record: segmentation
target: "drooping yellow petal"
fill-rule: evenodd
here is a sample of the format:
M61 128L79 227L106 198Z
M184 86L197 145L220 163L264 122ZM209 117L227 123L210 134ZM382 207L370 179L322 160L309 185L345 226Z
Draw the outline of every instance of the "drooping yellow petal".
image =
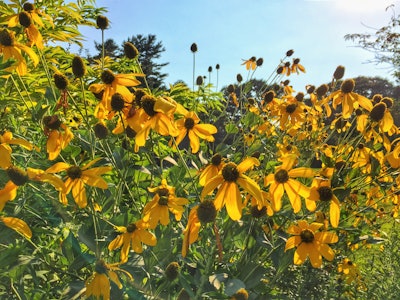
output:
M70 165L64 162L59 162L50 167L44 172L49 173L58 173L58 172L67 170L70 166Z
M237 182L243 189L249 193L259 202L263 202L263 195L261 190L257 183L253 180L247 176L242 174L237 180Z
M2 211L6 203L6 202L14 200L17 194L17 190L18 186L16 185L15 185L11 180L7 182L4 188L0 190L0 211Z
M259 166L260 164L259 160L257 158L251 157L247 157L237 166L237 171L238 169L239 173L247 172L246 171L254 167L255 166Z
M27 223L22 220L18 218L10 217L1 217L1 221L8 227L12 229L25 236L25 237L30 239L32 236L32 232Z
M75 179L73 184L72 187L72 194L75 201L79 208L85 208L87 205L87 199L86 192L85 188L84 183L81 179Z
M329 261L332 261L334 258L335 254L333 250L326 244L321 244L319 248L319 252L321 253L323 257Z
M205 196L209 194L214 190L221 184L223 183L223 176L220 174L210 179L206 184L203 189L201 193L201 199L204 199Z
M287 172L290 177L298 178L296 177L302 177L309 178L314 176L315 174L314 170L310 168L304 167L300 167L298 168L293 169Z
M336 196L334 196L331 201L330 204L330 222L332 226L332 227L337 228L339 223L340 215L340 204Z
M234 221L240 220L242 213L242 204L241 195L236 183L232 182L228 182L225 194L225 204L229 217Z
M289 237L286 242L285 249L284 251L286 252L288 250L298 246L301 242L301 237L297 235L295 236Z

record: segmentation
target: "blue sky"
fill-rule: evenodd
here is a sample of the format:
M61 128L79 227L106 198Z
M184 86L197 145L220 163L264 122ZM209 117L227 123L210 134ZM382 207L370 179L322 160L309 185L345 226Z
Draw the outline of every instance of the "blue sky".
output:
M166 49L159 62L170 62L162 71L169 74L166 83L172 83L180 79L192 85L192 61L193 57L189 47L194 41L199 46L196 55L196 75L208 75L207 69L211 65L214 70L211 75L211 83L216 83L215 65L220 63L219 78L219 87L236 82L236 74L241 73L245 79L248 73L241 64L242 60L254 56L264 58L264 64L253 76L258 79L266 79L278 64L288 49L294 49L293 58L299 58L306 69L307 73L288 77L295 90L303 91L306 84L318 85L329 82L337 65L346 66L345 79L361 75L368 76L380 76L393 81L388 66L366 63L374 58L373 53L361 49L351 42L343 40L346 33L369 33L387 24L392 14L391 10L385 10L388 5L395 4L395 9L400 10L399 0L213 0L192 1L188 0L96 0L97 5L109 8L106 16L110 19L111 25L105 32L105 38L113 38L119 45L130 36L138 34L155 34ZM100 41L101 35L99 30L83 28L82 33L86 36L85 49L93 49L94 40Z

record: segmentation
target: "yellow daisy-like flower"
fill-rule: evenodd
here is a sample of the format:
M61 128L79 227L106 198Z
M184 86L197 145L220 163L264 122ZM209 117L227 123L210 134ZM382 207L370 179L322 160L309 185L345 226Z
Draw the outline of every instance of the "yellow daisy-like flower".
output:
M344 80L339 90L332 93L322 102L326 103L332 100L332 106L335 110L341 103L342 107L342 112L343 118L348 119L351 115L355 109L356 109L360 106L368 111L371 111L373 107L372 102L367 98L352 91L355 87L355 83L353 79Z
M246 66L246 70L255 70L257 66L256 58L257 57L253 56L251 58L247 60L242 60L245 61L241 64Z
M176 110L180 107L172 98L166 97L156 97L149 95L144 95L141 100L141 116L144 121L141 130L136 134L135 139L136 144L140 147L145 145L146 141L151 129L164 136L177 136L179 132L173 122L173 115Z
M197 241L199 235L199 231L201 227L201 222L199 219L197 212L199 205L198 205L194 207L193 207L190 212L189 214L187 226L183 232L184 236L182 247L182 256L186 258L187 252L188 250L190 245Z
M8 71L16 69L17 73L22 76L27 73L27 65L24 57L22 56L21 51L23 51L31 58L35 67L39 62L39 58L31 48L19 43L15 41L14 33L6 29L0 30L0 52L3 56L4 61L11 59L16 59L16 64L6 69Z
M210 179L205 185L201 194L202 199L213 191L218 187L218 191L215 197L214 203L217 210L221 210L224 205L226 207L228 214L232 220L238 220L241 218L243 205L239 189L239 185L241 187L259 201L262 202L263 196L260 188L256 182L249 177L243 174L243 173L252 168L259 165L259 161L253 157L249 157L245 159L238 165L232 162L226 163L222 168L220 173L216 176Z
M53 160L57 158L61 151L67 147L74 136L71 130L64 124L59 120L57 116L47 116L43 118L44 128L44 132L48 138L47 140L46 147L48 155L48 160Z
M0 168L6 169L7 168L11 165L11 156L12 150L10 146L11 145L19 145L28 150L32 150L34 147L32 144L22 139L18 138L13 138L13 134L9 131L7 131L1 135L0 136Z
M93 84L89 86L89 90L95 94L102 94L102 99L101 104L104 109L109 112L112 111L111 104L111 98L115 93L119 93L127 102L132 102L133 98L132 94L127 87L131 87L139 85L140 81L135 78L138 76L145 76L139 73L127 74L115 74L109 70L104 70L101 76L103 83L99 84Z
M265 177L264 183L267 187L269 184L269 190L272 197L272 206L274 211L278 211L282 208L282 203L281 199L285 191L287 195L295 213L299 212L301 208L301 201L300 196L306 199L309 193L309 188L293 178L302 177L308 178L313 177L315 173L311 168L301 167L292 169L297 159L297 157L293 155L288 155L280 159L284 162L276 170L274 174L270 174Z
M295 101L284 101L286 102L282 102L279 106L280 126L280 127L283 131L286 127L288 122L289 121L291 125L295 128L299 128L304 123L305 119L305 115L304 110L300 104Z
M122 288L122 284L118 277L117 272L123 272L130 280L134 280L133 279L132 275L128 272L118 267L120 264L108 264L101 260L97 260L95 268L95 272L89 277L85 283L86 289L86 297L88 298L92 296L99 300L110 300L110 291L111 287L110 284L110 280L114 282L120 290Z
M197 153L200 148L200 143L199 138L206 140L209 142L213 142L216 139L211 135L217 133L217 129L214 125L208 124L199 124L200 120L197 115L193 112L187 112L182 119L176 121L176 125L179 132L178 136L176 138L176 143L178 146L187 134L190 141L190 145L192 153Z
M338 227L340 216L340 203L338 199L333 192L331 185L331 181L327 179L319 178L315 178L311 184L309 196L306 198L311 201L315 201L330 202L330 215L329 219L332 226L336 228Z
M300 59L298 58L295 59L293 59L293 62L291 66L291 73L295 73L295 71L298 75L300 71L304 73L306 73L306 71L303 65L300 64Z
M29 238L29 240L32 236L32 232L26 222L18 218L12 217L10 217L0 216L0 221L1 221L8 227L16 231L21 234L26 238Z
M42 35L41 35L39 31L34 24L30 14L28 12L24 11L20 13L15 17L11 18L8 25L9 27L13 27L18 25L18 23L24 27L25 28L25 32L30 42L30 46L36 45L39 49L43 49L44 48Z
M48 21L53 27L54 25L52 19L49 15L36 8L35 8L34 4L33 4L29 2L24 2L23 7L24 12L28 13L30 17L33 21L36 24L40 27L44 27L44 24L41 17L42 17ZM8 23L8 27L13 27L17 26L20 21L20 16L19 14L15 14L10 18Z
M294 254L294 264L299 265L304 263L308 256L313 267L318 269L322 264L322 256L329 261L333 261L335 253L328 244L335 243L338 241L338 237L334 232L318 231L323 225L322 223L314 223L308 224L308 222L304 220L300 220L297 225L291 225L287 231L290 234L294 235L286 240L285 251L286 251L295 247L297 248Z
M151 201L144 207L143 212L143 217L142 219L144 223L148 223L150 229L154 229L158 224L160 222L163 226L169 224L169 211L174 215L176 220L180 221L185 208L182 206L188 204L188 200L184 198L176 197L175 194L175 188L168 185L166 180L163 179L160 186L153 188L147 188L151 192L156 194Z
M116 237L108 246L108 249L111 251L117 249L121 247L120 258L121 263L127 262L130 249L137 253L143 253L143 248L142 243L150 246L154 246L158 243L155 235L148 231L148 225L141 220L131 223L127 227L121 226L115 227L121 234Z
M356 281L360 280L361 275L359 270L356 264L349 259L348 258L344 258L342 262L338 265L338 273L342 273L342 277L348 285L354 281Z
M223 159L221 155L217 153L211 158L211 163L210 163L202 170L201 171L199 179L199 183L202 187L203 186L212 178L218 175L218 174L221 170L224 164Z
M46 173L57 173L65 170L67 174L67 178L65 182L65 191L60 191L60 202L65 205L69 202L67 200L67 196L72 190L72 195L77 205L81 208L87 207L87 197L86 192L85 185L96 187L103 189L107 189L108 185L106 181L99 175L101 175L108 172L112 170L112 167L110 166L97 167L89 169L89 168L102 158L97 158L87 164L82 168L78 166L74 165L70 165L64 162L59 162L55 164L51 167L46 170Z

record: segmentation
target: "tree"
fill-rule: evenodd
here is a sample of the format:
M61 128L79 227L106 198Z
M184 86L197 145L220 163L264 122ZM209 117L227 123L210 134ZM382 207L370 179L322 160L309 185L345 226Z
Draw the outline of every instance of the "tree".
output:
M400 15L396 15L393 4L386 9L392 9L393 13L388 24L380 28L373 33L357 34L348 34L344 36L345 40L349 40L357 42L360 47L372 52L375 54L375 59L371 62L382 63L387 63L393 66L393 76L400 82L400 35L399 31L400 27Z
M161 56L161 53L165 51L165 49L161 42L156 40L156 36L152 34L145 36L139 34L128 38L125 42L130 42L138 49L139 53L139 60L144 74L146 74L146 79L150 89L155 89L162 88L164 84L163 82L168 74L160 72L162 68L169 64L167 63L158 63L154 60L158 60ZM138 78L139 80L143 80L142 78Z
M119 57L118 54L119 51L120 53L120 49L119 47L113 39L107 39L104 43L104 56L108 56L114 58ZM99 59L101 56L102 48L102 44L100 43L95 42L95 47L99 54L93 57L95 59Z

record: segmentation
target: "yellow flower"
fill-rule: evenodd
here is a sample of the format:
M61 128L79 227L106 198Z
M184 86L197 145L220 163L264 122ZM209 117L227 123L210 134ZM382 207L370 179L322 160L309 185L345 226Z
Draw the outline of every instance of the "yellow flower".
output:
M302 107L297 101L286 101L281 103L280 102L279 109L280 123L280 127L282 130L286 128L287 122L290 121L290 124L295 128L299 128L304 123L305 117L304 109Z
M175 188L168 185L166 180L163 179L160 186L153 188L147 189L151 192L156 194L151 201L144 207L143 212L143 222L148 224L150 229L154 229L158 224L160 222L163 226L169 224L169 211L174 214L177 221L181 220L184 209L183 205L188 204L188 200L184 198L180 198L175 196Z
M293 179L299 177L314 177L314 172L311 168L301 167L292 169L297 159L297 157L293 155L287 155L281 159L284 163L277 168L274 174L270 174L265 177L264 183L267 187L269 184L269 190L272 197L272 206L274 211L278 211L282 208L282 203L281 199L285 191L289 199L295 213L299 212L301 208L301 201L300 196L306 198L309 193L309 188L305 186L301 183Z
M353 79L348 79L343 81L340 89L330 94L322 103L327 103L332 100L332 107L336 110L337 106L341 104L342 106L342 112L343 118L348 119L352 114L354 109L356 109L360 106L370 112L373 107L372 102L367 98L352 91L355 87L355 83Z
M92 296L99 300L110 300L110 279L116 284L119 289L123 288L116 271L123 272L130 280L134 280L133 279L132 275L128 272L118 267L118 264L107 264L102 260L98 260L95 267L95 271L88 279L85 283L86 289L86 297L88 298Z
M30 17L33 21L35 23L40 27L43 27L44 25L43 21L42 21L41 17L43 17L54 27L53 22L51 17L45 13L38 9L33 4L29 2L24 2L23 7L24 12L28 13ZM13 27L17 26L20 21L20 15L18 14L14 14L9 20L8 27Z
M224 164L222 157L220 154L215 154L211 159L211 163L210 163L201 171L199 179L199 183L202 187L203 186L212 178L218 175L218 174L221 170Z
M303 65L300 64L300 59L298 58L295 59L293 59L293 62L291 66L291 73L295 73L295 71L298 75L300 70L302 72L305 73L306 73L306 71Z
M255 70L257 66L256 59L255 55L254 57L253 55L250 59L246 60L243 59L244 63L243 61L242 65L245 65L247 71L248 70Z
M5 205L8 201L10 201L14 200L17 194L17 190L18 186L15 184L11 181L11 180L7 182L4 188L0 190L0 211L2 211Z
M140 81L135 78L138 76L143 76L143 74L134 73L132 74L115 74L109 70L104 70L101 76L103 83L101 84L93 84L88 87L90 91L95 94L102 94L102 100L100 103L108 113L111 111L111 98L115 93L119 93L127 102L132 102L133 98L132 94L127 87L131 87L139 85Z
M122 245L120 256L121 263L127 262L130 249L132 248L134 252L138 253L142 253L143 251L142 243L150 246L154 246L157 244L157 240L153 233L148 231L148 226L141 220L131 223L127 227L121 226L115 227L121 234L116 237L108 246L108 249L111 251L120 248Z
M72 195L77 205L81 208L87 207L87 198L86 193L85 184L103 189L107 189L108 187L107 182L99 175L109 172L112 168L109 166L97 167L89 169L89 168L102 158L97 158L87 164L82 168L78 166L74 165L70 165L64 162L59 162L55 164L51 167L46 170L46 173L57 173L61 171L66 171L67 177L65 184L66 192L60 191L60 200L65 206L68 202L66 196L72 191Z
M193 207L190 212L189 214L187 226L183 232L184 236L182 247L182 257L186 257L189 246L195 242L198 238L199 232L201 225L201 223L198 217L197 211L200 205L196 205L198 206Z
M19 13L16 17L11 18L8 25L9 27L13 27L18 25L18 23L24 27L25 28L25 32L30 42L30 46L36 45L39 49L43 49L44 48L42 35L41 35L39 31L34 24L30 14L28 12L24 11Z
M11 165L11 156L12 150L10 146L8 145L19 145L26 149L31 150L35 147L30 143L22 139L18 138L13 138L13 134L9 131L7 131L2 135L0 135L0 168L6 169L7 168Z
M148 95L144 95L141 100L141 115L144 119L143 125L141 130L136 134L135 141L138 146L144 146L151 129L155 130L159 134L165 136L177 136L179 132L175 126L173 122L173 115L176 110L179 106L177 104L172 98L166 97L156 97Z
M45 127L44 130L45 135L48 137L46 145L49 160L53 160L57 158L61 151L66 148L74 136L71 130L64 124L60 121L56 115L54 116L47 116L43 118L43 122ZM63 131L59 130L62 129Z
M356 281L360 280L361 275L360 274L359 270L356 264L351 261L350 259L346 258L344 258L342 262L338 265L338 272L342 274L343 272L342 277L348 285L349 284L356 280Z
M318 268L322 266L322 255L326 260L332 261L335 254L328 244L335 243L338 241L338 237L334 232L316 231L324 225L321 223L313 223L309 224L304 220L300 220L297 225L291 225L287 231L290 234L294 235L286 240L285 252L290 249L297 247L294 254L294 264L299 265L304 263L307 257L309 257L313 267Z
M236 293L235 293L231 296L230 300L247 300L249 298L248 291L247 293L246 289L242 288L238 290L237 289Z
M234 163L230 162L224 165L220 173L216 176L210 179L205 185L201 194L202 199L213 191L218 187L218 191L214 199L215 206L218 211L225 205L229 216L233 220L238 220L241 218L243 205L240 192L238 186L240 186L259 201L262 202L263 196L259 186L256 182L249 177L243 174L246 171L254 167L259 165L259 161L253 157L249 157L245 159L238 165Z
M15 41L14 33L5 29L0 31L0 52L3 56L3 61L11 59L16 59L16 64L6 69L8 71L15 69L18 74L22 76L27 73L27 67L26 62L24 58L21 53L23 50L32 60L35 67L39 62L39 58L32 49Z
M340 216L340 203L338 199L333 192L331 185L331 181L327 179L319 178L315 178L311 184L309 196L305 199L316 202L314 201L330 202L330 219L329 217L330 222L333 227L338 227Z
M200 148L200 143L199 138L207 140L209 142L213 142L214 140L213 134L217 133L217 129L214 125L208 124L199 124L200 120L197 115L193 112L187 112L182 119L176 121L176 125L179 132L178 136L176 138L176 145L179 145L186 135L188 135L190 141L190 145L192 153L197 153Z
M32 232L27 223L22 220L18 218L12 217L8 217L0 216L0 221L1 221L8 227L16 231L21 234L25 237L27 238L31 238L32 236Z

